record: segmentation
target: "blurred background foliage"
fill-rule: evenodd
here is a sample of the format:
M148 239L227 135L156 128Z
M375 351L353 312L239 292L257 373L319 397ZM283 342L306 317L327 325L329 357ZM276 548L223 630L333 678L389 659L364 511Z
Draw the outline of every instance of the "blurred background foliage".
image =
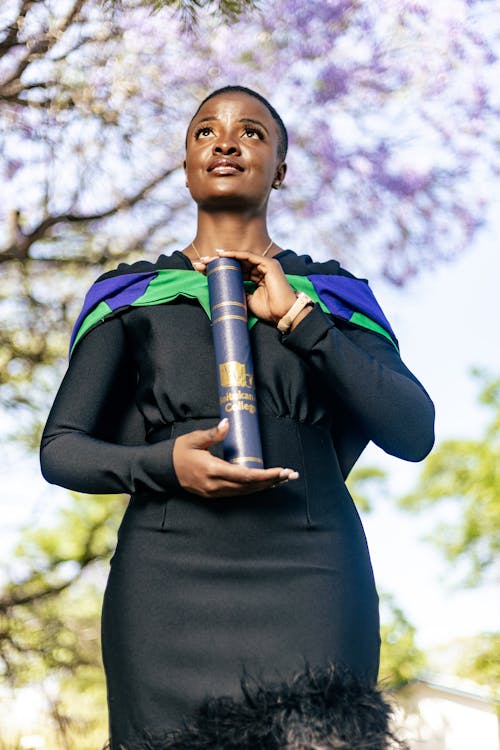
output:
M455 0L453 7L429 2L336 0L238 2L112 0L3 0L0 13L0 407L12 427L5 436L29 451L36 450L42 424L65 366L69 332L89 283L101 272L123 259L150 258L183 246L191 239L194 215L182 174L184 130L197 103L211 89L230 83L249 85L270 98L289 126L291 145L287 182L272 206L272 230L281 243L364 266L369 273L401 286L423 269L459 256L479 228L493 198L489 186L499 170L497 117L499 113L494 0ZM13 559L6 561L0 595L0 669L7 685L19 695L35 684L42 691L47 722L47 747L95 750L106 738L105 698L99 651L99 610L108 562L126 498L70 494L50 526L23 530ZM478 585L493 572L498 535L500 384L484 383L481 397L492 417L482 441L458 439L441 444L427 461L414 491L400 503L412 514L430 505L453 506L454 523L438 528L432 539L451 561L465 559L468 585ZM425 668L425 657L416 646L415 629L390 595L383 596L381 679L389 686L401 686ZM499 648L497 635L484 633L464 647L459 672L491 685L499 677L493 662ZM368 512L372 486L384 486L383 471L365 468L355 471L350 484L362 512ZM0 750L20 747L18 738L0 737Z
M485 382L484 376L479 401L488 408L490 419L481 440L450 439L441 443L427 459L416 487L412 493L401 499L400 506L414 512L439 503L450 508L449 517L438 524L431 536L432 542L440 548L451 563L464 561L466 568L465 583L472 586L480 584L486 577L499 578L500 527L500 379Z

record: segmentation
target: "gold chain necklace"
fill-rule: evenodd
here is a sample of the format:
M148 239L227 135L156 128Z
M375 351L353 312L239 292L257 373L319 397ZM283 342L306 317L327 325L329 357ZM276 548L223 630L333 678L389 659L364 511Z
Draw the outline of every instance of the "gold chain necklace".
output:
M262 254L262 257L266 256L266 255L274 243L273 239L271 241ZM199 253L194 243L195 242L191 242L191 245L195 252L199 260L202 260L202 256Z

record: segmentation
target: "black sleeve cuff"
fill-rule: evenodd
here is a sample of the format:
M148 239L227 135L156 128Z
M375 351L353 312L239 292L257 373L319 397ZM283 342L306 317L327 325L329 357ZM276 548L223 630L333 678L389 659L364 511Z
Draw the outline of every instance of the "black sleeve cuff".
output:
M325 315L318 304L315 304L310 313L301 320L291 333L283 335L282 340L283 344L301 356L308 354L325 336L329 330L335 327L333 322Z
M180 485L173 465L173 449L176 438L173 438L139 448L133 468L132 484L133 492L142 487L146 487L150 490L157 491L174 491L179 489Z

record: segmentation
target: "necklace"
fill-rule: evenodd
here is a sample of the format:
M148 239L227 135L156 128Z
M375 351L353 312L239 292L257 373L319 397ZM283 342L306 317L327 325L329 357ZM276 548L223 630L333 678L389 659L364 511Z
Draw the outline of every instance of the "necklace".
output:
M262 257L266 256L266 255L274 243L272 239L269 244L266 248L262 254ZM199 260L201 260L201 256L198 251L194 243L195 242L191 242L191 245L195 252Z

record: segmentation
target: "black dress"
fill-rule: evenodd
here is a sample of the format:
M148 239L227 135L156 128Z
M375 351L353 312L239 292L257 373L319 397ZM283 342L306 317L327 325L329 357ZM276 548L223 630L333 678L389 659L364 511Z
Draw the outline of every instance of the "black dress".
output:
M219 417L211 332L208 318L196 301L180 298L174 303L131 309L89 332L78 346L51 411L42 442L42 470L49 481L87 493L131 493L131 500L120 528L106 592L103 613L103 652L108 688L112 749L125 747L146 729L154 732L174 728L207 695L237 695L243 672L264 677L288 677L308 664L340 663L373 683L377 676L379 653L378 603L364 531L343 480L370 438L385 451L408 460L420 460L432 448L434 409L428 395L402 362L395 347L382 336L332 319L317 307L286 337L273 326L259 321L251 332L265 465L292 467L300 472L300 479L275 489L245 497L209 500L184 492L178 484L172 462L173 441L179 434L215 425ZM288 250L277 256L286 273L305 275L315 273L348 275L335 261L315 263ZM123 273L160 268L192 269L189 258L178 252L153 264L143 262L122 268Z

